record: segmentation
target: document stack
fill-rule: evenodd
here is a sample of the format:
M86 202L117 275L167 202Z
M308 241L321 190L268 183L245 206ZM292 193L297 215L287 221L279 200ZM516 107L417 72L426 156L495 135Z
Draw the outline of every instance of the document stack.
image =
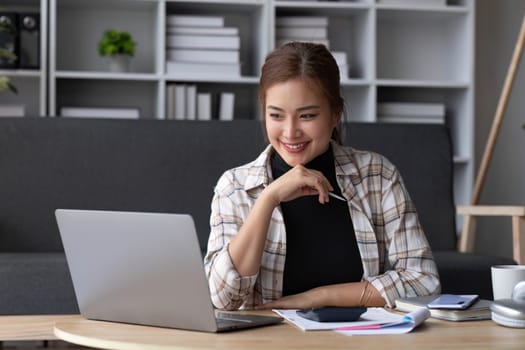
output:
M378 122L401 123L413 123L436 124L445 124L445 105L441 103L424 103L402 102L386 102L378 104Z
M341 80L347 80L349 76L350 65L349 65L346 52L342 51L332 51L331 53L336 61L340 71L340 76Z
M18 105L0 104L0 117L21 117L25 116L25 105Z
M322 44L329 48L330 48L330 42L328 36L329 19L325 16L276 16L276 46L278 47L288 42L294 41L311 42ZM339 67L341 74L341 79L345 80L348 79L349 66L347 60L347 56L345 52L337 51L333 51L332 53Z
M209 78L217 77L221 78L241 77L241 65L239 56L240 44L239 30L235 27L225 27L225 19L221 16L172 15L171 15L166 17L166 68L167 74L178 75L184 74L184 77Z
M196 84L178 84L172 83L167 85L166 94L166 99L167 103L166 110L166 119L183 120L211 120L215 114L221 120L228 121L233 120L234 114L234 107L235 95L231 92L222 92L217 95L218 103L217 110L214 109L213 101L215 98L211 92L198 92Z
M60 108L60 116L63 117L90 118L98 118L121 119L139 119L140 115L140 110L137 108L131 108L123 107L125 108L115 107L87 107L69 106L65 106Z
M313 42L323 44L328 48L330 47L328 36L328 17L322 16L276 16L276 45L277 47L291 41L300 41Z

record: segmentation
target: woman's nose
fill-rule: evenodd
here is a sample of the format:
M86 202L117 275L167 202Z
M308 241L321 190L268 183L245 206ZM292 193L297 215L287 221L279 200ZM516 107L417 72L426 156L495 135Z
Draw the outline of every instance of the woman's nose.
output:
M284 137L291 139L295 138L300 137L301 133L298 123L292 118L291 118L285 123L285 127L283 131Z

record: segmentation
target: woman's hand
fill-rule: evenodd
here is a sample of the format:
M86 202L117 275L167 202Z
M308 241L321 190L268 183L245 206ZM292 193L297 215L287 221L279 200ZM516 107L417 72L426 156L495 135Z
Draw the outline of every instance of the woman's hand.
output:
M319 195L319 202L323 204L329 201L329 197L328 193L333 190L333 188L328 180L320 171L309 169L301 165L297 165L269 185L265 191L270 191L274 200L277 205L282 202L290 201L299 197L311 195Z

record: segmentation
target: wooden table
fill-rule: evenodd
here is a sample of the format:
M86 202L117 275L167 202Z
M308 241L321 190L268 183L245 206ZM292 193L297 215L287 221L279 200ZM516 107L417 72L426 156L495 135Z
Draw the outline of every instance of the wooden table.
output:
M430 319L423 325L409 334L399 335L360 336L348 337L330 331L314 332L304 332L286 323L278 325L229 333L215 334L122 324L87 320L79 315L44 315L40 316L0 316L0 341L56 340L60 339L76 344L95 348L116 349L253 349L375 349L463 349L525 349L525 329L517 329L502 327L491 321L478 321L457 323Z
M76 319L62 320L56 323L54 330L56 337L75 344L104 349L217 349L333 349L444 349L525 349L525 329L518 329L502 327L491 321L451 322L429 319L420 327L408 334L400 335L357 336L349 337L330 331L316 331L304 332L287 323L271 326L228 333L216 334L104 322L87 320L80 317Z

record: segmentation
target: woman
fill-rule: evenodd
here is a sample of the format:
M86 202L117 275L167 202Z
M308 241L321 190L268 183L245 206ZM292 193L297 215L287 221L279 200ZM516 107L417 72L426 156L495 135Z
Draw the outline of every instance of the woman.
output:
M294 42L278 48L268 55L262 68L259 98L264 115L263 124L270 144L253 162L225 172L218 181L212 203L211 228L205 264L214 307L231 310L241 308L305 308L327 306L394 306L395 298L432 294L440 291L439 278L429 245L419 223L415 208L395 167L385 158L375 153L359 151L341 146L338 127L344 108L344 101L340 94L339 70L333 57L325 47L317 44Z

